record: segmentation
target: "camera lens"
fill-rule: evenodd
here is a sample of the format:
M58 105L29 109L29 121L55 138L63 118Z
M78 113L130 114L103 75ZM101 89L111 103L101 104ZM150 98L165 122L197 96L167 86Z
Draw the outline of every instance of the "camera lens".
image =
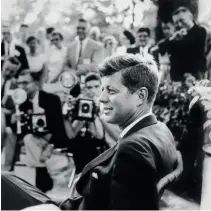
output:
M90 105L87 103L85 103L83 104L81 109L83 113L88 113L90 109Z
M37 121L37 125L40 127L44 127L45 123L43 119L38 119Z

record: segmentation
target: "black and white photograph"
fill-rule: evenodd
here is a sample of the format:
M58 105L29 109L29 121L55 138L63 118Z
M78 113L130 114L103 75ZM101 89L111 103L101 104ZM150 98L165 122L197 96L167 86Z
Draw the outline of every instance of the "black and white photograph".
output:
M1 204L1 210L21 210L25 211L44 210L194 210L211 210L211 0L1 0Z

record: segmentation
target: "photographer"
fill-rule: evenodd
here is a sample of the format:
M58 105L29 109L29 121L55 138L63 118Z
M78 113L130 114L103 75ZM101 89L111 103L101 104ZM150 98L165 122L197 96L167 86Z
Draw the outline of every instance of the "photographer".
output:
M16 132L17 121L21 121L22 126L21 128L21 132L18 139L23 140L25 147L26 153L25 162L29 165L36 168L36 186L44 192L52 188L52 182L49 176L45 165L45 161L50 157L53 146L56 148L65 146L67 138L65 132L62 113L61 108L60 99L56 96L45 92L40 90L40 78L43 72L30 72L30 70L25 70L18 76L17 83L18 87L23 89L27 93L27 97L26 101L19 106L20 112L24 114L17 117L17 113L13 113L11 120L14 126L13 128Z
M170 74L171 80L176 81L184 81L184 73L191 73L197 80L202 78L206 68L205 50L206 30L202 27L198 25L194 22L193 15L188 8L186 4L176 7L172 15L173 20L175 28L175 33L170 37L163 42L159 43L158 47L161 54L165 54L166 52L170 55L170 59L171 67Z
M78 101L82 100L81 106L79 106L77 111L72 116L65 120L65 124L68 131L72 131L68 135L71 140L70 148L71 148L76 167L76 173L80 173L86 164L88 163L109 147L113 146L116 142L119 134L121 133L119 128L104 122L101 120L99 106L96 99L99 97L100 93L101 82L100 78L97 74L93 73L89 73L85 78L85 93L78 98L75 102L71 101L76 105ZM88 116L90 113L91 119L81 117L79 121L77 114L84 114L84 116ZM94 113L92 113L92 106L91 102L95 103L94 104ZM67 126L67 125L69 125L69 130Z

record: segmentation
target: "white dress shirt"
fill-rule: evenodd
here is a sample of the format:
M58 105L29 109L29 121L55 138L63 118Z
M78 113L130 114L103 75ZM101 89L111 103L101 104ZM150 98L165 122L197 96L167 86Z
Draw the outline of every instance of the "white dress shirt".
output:
M39 92L38 90L35 94L35 95L32 100L33 108L33 112L34 114L45 113L45 110L39 106Z
M140 117L133 122L124 129L121 133L119 137L119 141L120 140L127 134L130 129L140 121L146 117L151 115L153 113L151 112L148 113Z
M141 45L139 48L140 50L140 54L143 56L145 56L149 54L149 47L151 46L147 45L143 47Z

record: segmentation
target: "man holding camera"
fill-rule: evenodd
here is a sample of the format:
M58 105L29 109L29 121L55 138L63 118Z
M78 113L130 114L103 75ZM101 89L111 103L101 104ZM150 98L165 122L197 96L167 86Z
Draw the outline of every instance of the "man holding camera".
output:
M99 76L94 73L89 73L85 78L85 93L79 96L77 100L75 99L74 107L75 107L70 118L66 120L65 124L69 124L69 128L66 129L72 132L69 137L71 139L70 149L73 153L73 157L75 162L77 175L81 172L85 165L95 158L106 149L111 146L115 144L120 133L120 129L112 125L112 126L102 121L100 117L100 112L99 103L96 101L100 94L101 81Z
M177 6L173 12L172 17L175 27L175 33L170 37L163 42L158 45L161 54L168 52L170 56L171 67L170 74L172 81L180 81L184 80L184 73L190 73L197 79L201 79L203 74L205 71L206 67L205 50L206 30L202 27L198 25L194 22L193 15L186 4L182 4Z
M67 137L65 132L60 100L57 96L50 94L40 90L40 78L42 73L38 72L34 73L29 70L24 70L19 74L17 81L18 88L22 89L27 93L27 98L25 102L19 105L19 109L22 114L23 115L17 116L17 113L12 115L11 121L15 127L13 128L16 129L16 125L18 121L22 124L21 131L19 135L19 139L23 140L25 146L26 154L25 158L25 162L29 165L36 168L36 186L44 192L52 188L52 182L47 172L45 165L45 161L50 157L53 146L53 144L55 148L61 148L66 145Z

